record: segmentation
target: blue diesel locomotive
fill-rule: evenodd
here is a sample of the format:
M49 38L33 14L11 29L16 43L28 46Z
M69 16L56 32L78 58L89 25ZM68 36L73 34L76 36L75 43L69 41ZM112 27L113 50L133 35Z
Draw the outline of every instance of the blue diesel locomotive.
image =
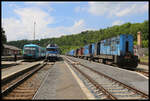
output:
M138 57L136 56L134 56L133 45L133 36L131 35L121 34L121 35L104 40L103 40L96 44L96 45L99 49L96 50L94 55L95 58L96 56L96 60L97 59L101 62L105 63L107 62L111 62L116 64L120 67L130 68L131 67L136 68L138 64Z
M55 44L48 44L46 48L46 59L50 61L53 60L55 61L59 59L60 57L60 48Z
M68 55L73 56L74 56L75 52L76 51L72 50L71 51L70 50L68 54L67 52Z
M23 59L32 60L30 59L36 60L40 59L45 58L46 54L46 49L39 46L40 45L32 44L26 44L25 46L24 44L23 51Z
M110 62L116 64L120 67L129 68L136 68L138 64L138 57L134 55L133 46L133 36L128 34L121 34L121 35L103 40L100 41L96 43L93 43L89 45L87 45L83 47L84 49L82 56L86 59L88 59L89 57L89 59L94 61L96 60L105 64L108 62ZM70 55L72 55L71 53Z

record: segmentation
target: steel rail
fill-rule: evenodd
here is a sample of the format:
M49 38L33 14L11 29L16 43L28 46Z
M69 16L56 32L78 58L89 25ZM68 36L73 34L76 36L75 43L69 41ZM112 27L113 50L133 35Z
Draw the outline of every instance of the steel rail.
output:
M72 64L73 67L77 70L91 82L98 90L99 88L99 91L101 91L109 98L113 100L117 100L117 98L111 94L97 82L94 80L89 76L84 73L75 66L75 64Z
M117 83L119 83L119 85L121 85L125 88L132 90L133 92L138 94L145 98L148 98L148 95L138 90L123 83L108 76L93 69L80 63L77 63L80 65L98 74L99 75L101 75L108 79ZM71 60L75 62L78 62L76 61L69 58Z
M23 74L22 75L20 74L21 76L18 75L18 78L15 78L15 79L11 78L11 79L13 79L14 82L11 84L11 82L9 82L10 83L8 87L5 87L5 85L2 86L2 91L1 94L2 94L2 97L7 96L10 92L26 80L27 79L32 76L34 73L36 73L38 70L40 70L41 68L46 65L46 63L43 64L39 66L37 68L35 68L30 71L28 71L25 73ZM34 66L35 67L35 66ZM10 79L9 80L10 80ZM8 83L8 82L7 83Z
M100 91L101 91L109 98L113 100L117 100L117 98L111 94L97 82L94 80L89 76L76 67L74 63L73 65L69 60L65 59L77 70L87 79Z
M124 88L127 88L131 90L136 93L140 94L141 95L145 98L148 98L148 95L136 89L125 84L121 82L110 77L95 70L89 67L82 64L79 64L82 66L88 69L89 69L94 72L105 77L105 78L109 78L108 79L117 83L120 83L118 84L124 86Z
M146 76L147 77L149 77L149 72L147 71L148 72L140 70L136 70L136 72L140 73Z

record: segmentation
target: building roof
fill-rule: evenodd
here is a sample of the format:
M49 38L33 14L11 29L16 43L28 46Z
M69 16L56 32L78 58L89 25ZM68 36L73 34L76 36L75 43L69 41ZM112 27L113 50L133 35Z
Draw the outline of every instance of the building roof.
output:
M4 48L15 50L21 50L21 49L14 46L4 44Z

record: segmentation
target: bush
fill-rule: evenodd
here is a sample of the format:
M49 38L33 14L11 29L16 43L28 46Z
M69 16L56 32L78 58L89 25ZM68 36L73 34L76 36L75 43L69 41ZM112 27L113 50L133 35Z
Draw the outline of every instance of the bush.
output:
M148 40L143 40L142 43L142 47L144 48L148 48Z

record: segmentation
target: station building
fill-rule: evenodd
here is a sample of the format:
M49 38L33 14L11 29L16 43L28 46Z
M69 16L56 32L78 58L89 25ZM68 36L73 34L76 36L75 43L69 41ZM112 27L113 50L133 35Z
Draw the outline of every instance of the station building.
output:
M23 50L14 46L4 44L4 50L2 55L4 56L8 56L16 54L19 55L21 55L21 51Z

